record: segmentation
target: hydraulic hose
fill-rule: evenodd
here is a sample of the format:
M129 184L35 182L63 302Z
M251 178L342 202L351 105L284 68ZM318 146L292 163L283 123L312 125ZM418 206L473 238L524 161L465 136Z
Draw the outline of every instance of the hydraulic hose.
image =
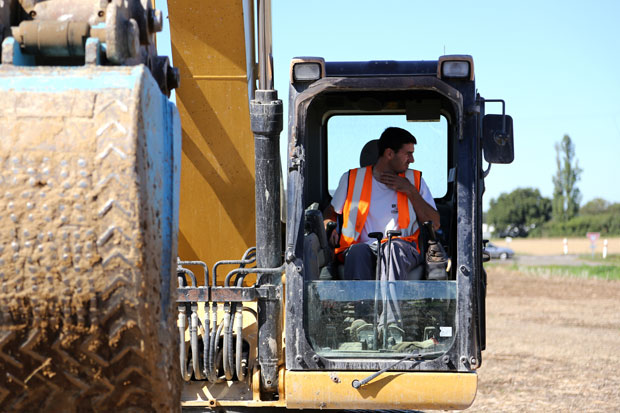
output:
M235 363L237 378L240 381L244 381L246 376L247 359L242 359L243 335L242 331L243 329L243 318L242 313L243 309L241 305L238 305L236 309L234 322L236 337L236 349L235 354L236 358Z
M216 262L213 268L212 275L212 286L216 286L217 274L217 268L222 265L239 265L243 267L248 264L253 264L256 260L256 247L252 247L246 250L241 260L225 260ZM226 287L230 285L225 283Z
M232 349L232 338L230 334L231 314L231 304L226 302L225 307L225 312L223 324L224 335L223 340L223 366L226 380L232 380L233 376L232 371L230 364L230 360L229 356Z
M192 372L191 367L188 369L186 358L185 340L186 316L186 310L184 304L178 307L179 312L178 317L179 334L180 350L180 361L181 375L183 380L187 382L191 379Z
M191 309L192 311L190 319L190 342L192 354L192 366L194 374L195 379L202 380L203 378L200 366L200 359L198 347L198 324L197 303L192 303Z
M191 287L196 287L197 285L197 280L195 275L191 270L181 267L177 267L177 273L180 274L180 273L187 274L190 276L191 282ZM185 285L187 285L186 281L185 280Z
M178 266L189 265L195 265L203 267L203 271L205 282L208 285L209 280L208 279L209 271L207 266L204 262L200 261L182 261L178 260Z
M236 372L236 354L235 350L236 348L234 339L233 341L233 336L236 314L236 308L241 304L232 303L231 308L231 321L228 330L229 341L228 342L228 362L231 373L231 378Z
M241 278L237 277L235 279L238 287L241 282L243 282L243 278L249 274L255 273L259 274L258 279L256 285L260 284L261 277L264 275L275 274L281 274L285 268L285 264L282 264L281 266L273 268L260 268L256 267L250 268L237 268L229 272L226 277L225 282L227 286L230 284L231 276L239 274L243 276Z
M205 311L204 326L205 330L202 336L202 373L208 380L209 376L209 352L210 336L211 338L209 324L210 323L209 319L211 315L211 307L209 303L205 303Z
M242 258L242 262L238 268L246 268L246 265L254 263L256 260L256 248L254 247L247 250ZM244 278L247 274L245 275L238 275L232 284L238 287L242 287Z
M211 347L209 352L209 356L211 361L211 365L212 367L210 372L212 378L211 382L218 383L224 381L224 377L218 377L218 372L219 366L217 366L215 358L217 354L217 343L222 332L223 327L224 327L223 323L217 327L217 331L213 329L211 337Z
M213 373L217 370L214 364L214 359L213 355L215 352L214 348L215 344L215 335L216 337L218 327L217 322L217 304L210 303L212 310L212 320L210 335L206 337L209 342L209 346L208 351L205 355L208 361L208 370L207 370L209 382L213 383L217 383L217 376Z

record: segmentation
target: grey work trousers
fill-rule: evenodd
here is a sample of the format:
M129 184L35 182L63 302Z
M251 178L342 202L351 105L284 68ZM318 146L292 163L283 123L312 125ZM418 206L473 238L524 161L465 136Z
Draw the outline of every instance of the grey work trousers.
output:
M388 267L388 260L387 241L381 245L382 251L381 279L390 281L401 280L408 280L409 272L422 263L422 259L416 248L415 243L396 238L392 240L391 245L390 258ZM344 280L375 280L376 275L375 270L375 266L377 258L376 243L372 246L364 243L353 244L345 253L344 274Z
M381 290L382 302L387 304L383 311L387 310L387 324L395 323L402 328L403 326L400 308L396 299L397 293L394 281L420 279L410 277L409 272L422 263L423 259L418 252L414 243L399 239L393 239L391 243L391 252L387 249L387 241L381 245L382 258L380 279L386 283L381 283ZM363 243L353 245L345 252L344 275L344 280L375 280L377 255L376 250L376 242L373 246ZM362 303L357 311L366 312L367 306ZM383 326L384 316L383 312L379 319L379 325ZM357 314L361 317L369 314Z

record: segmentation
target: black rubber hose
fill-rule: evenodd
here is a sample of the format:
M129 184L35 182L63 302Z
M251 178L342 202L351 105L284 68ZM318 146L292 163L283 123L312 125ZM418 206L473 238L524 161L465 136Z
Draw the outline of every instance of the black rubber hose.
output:
M226 333L228 336L227 344L228 348L227 351L228 359L227 361L230 374L230 379L227 375L227 380L233 380L233 375L235 371L235 348L233 345L233 338L234 316L236 308L236 304L231 302L230 313L230 323L228 327L228 331Z
M210 320L211 307L209 303L205 303L205 312L204 327L205 331L202 337L202 373L208 380L209 376L209 347L211 334L210 333L209 318Z
M204 378L200 367L200 357L198 347L198 337L199 321L197 311L198 303L192 303L191 309L190 320L190 343L192 354L192 367L194 374L196 380L201 380Z
M240 381L245 381L246 374L242 360L243 340L243 320L242 313L243 309L239 304L235 313L235 319L236 341L235 363L237 378ZM246 364L247 366L247 359Z
M212 303L212 310L213 308L212 317L213 315L212 324L212 328L210 334L209 340L210 342L208 355L209 379L210 382L215 383L217 382L217 373L215 363L216 342L216 338L218 335L219 328L217 324L217 304Z
M233 265L231 264L239 265L243 265L253 263L256 259L255 255L256 247L250 247L244 254L241 260L227 260L219 261L214 265L212 273L212 286L216 286L217 274L217 268L221 265ZM224 285L228 286L227 284Z
M210 371L213 383L218 383L224 381L224 378L218 377L218 371L220 366L217 366L215 359L217 352L217 343L221 334L224 325L222 322L217 329L216 333L212 333L211 347L210 352L210 358L212 362L212 367L211 371Z
M232 380L233 375L230 364L230 354L231 349L230 342L232 338L229 334L231 322L231 304L226 302L225 307L225 312L223 324L224 333L223 338L223 360L222 362L224 370L226 380Z

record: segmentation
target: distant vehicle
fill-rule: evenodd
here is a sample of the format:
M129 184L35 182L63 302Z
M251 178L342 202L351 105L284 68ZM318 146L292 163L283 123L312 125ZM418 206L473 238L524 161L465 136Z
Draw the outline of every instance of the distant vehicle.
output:
M510 237L525 237L528 235L531 228L517 227L510 227L506 229L497 233L497 236L501 238Z
M504 260L508 258L512 258L514 256L514 252L512 249L498 246L490 242L486 246L485 251L489 254L491 258L498 258Z

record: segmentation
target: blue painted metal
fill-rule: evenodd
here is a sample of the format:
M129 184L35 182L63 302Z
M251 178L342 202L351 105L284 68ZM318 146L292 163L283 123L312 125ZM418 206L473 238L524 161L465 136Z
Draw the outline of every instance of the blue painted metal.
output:
M150 165L148 172L148 177L145 188L150 211L159 211L159 230L162 240L162 249L160 257L161 289L161 321L165 323L168 316L167 312L171 298L171 277L176 268L178 228L181 148L181 129L179 115L175 105L166 98L160 91L158 86L146 68L142 75L143 86L140 100L143 125L140 125L145 134L147 164Z
M4 63L10 63L16 66L35 66L35 61L34 56L23 54L20 47L19 43L12 37L7 37L2 43L2 52L3 60L6 59L6 55L10 53L12 60L11 62L1 62Z
M91 68L82 66L76 67L56 67L52 70L38 75L35 69L26 76L0 77L0 91L9 90L59 92L71 90L125 89L135 89L143 73L148 71L144 65L130 67L97 67L96 72ZM0 68L6 68L11 66L1 64ZM25 70L30 68L21 68Z

